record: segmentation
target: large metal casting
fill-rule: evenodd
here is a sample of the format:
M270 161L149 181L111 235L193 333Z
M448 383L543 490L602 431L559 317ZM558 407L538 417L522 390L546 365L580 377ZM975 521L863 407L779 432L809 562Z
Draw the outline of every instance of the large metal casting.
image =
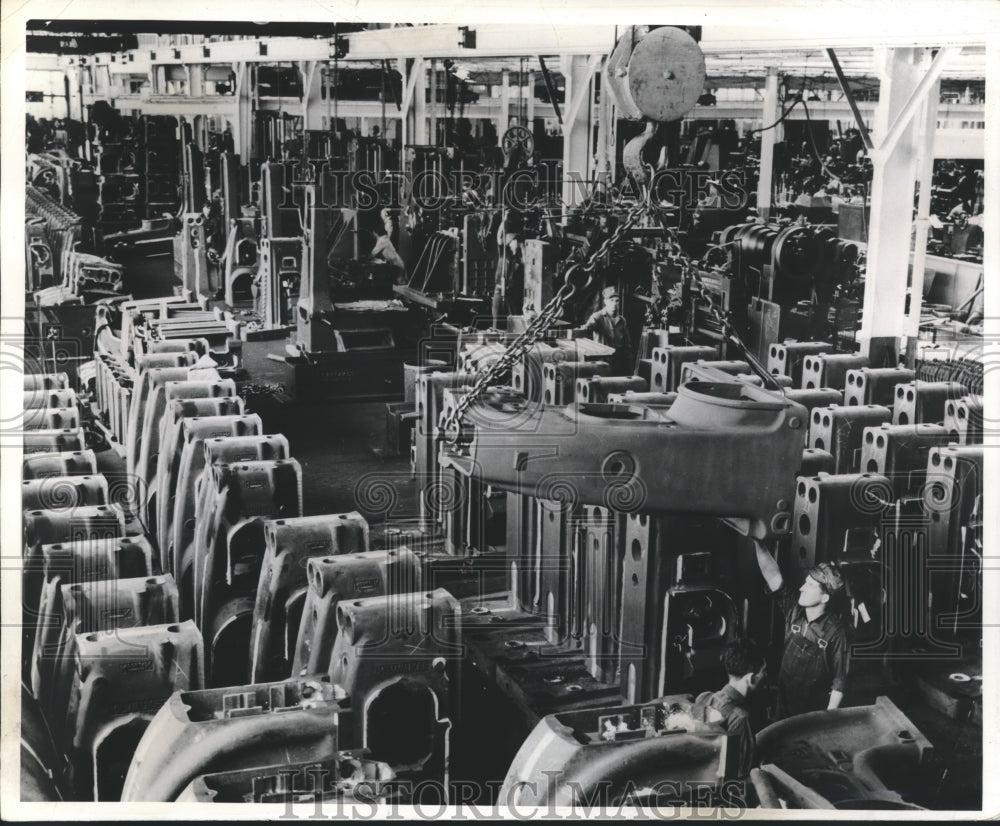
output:
M804 406L809 413L811 422L814 409L843 404L844 392L830 388L822 388L807 390L801 389L787 388L783 390L783 396ZM805 428L804 437L805 444L809 446L809 428Z
M623 393L610 393L605 401L609 404L618 405L636 405L669 408L677 398L677 393L647 392L641 392L628 390Z
M350 747L369 749L372 758L386 762L400 775L441 779L447 789L449 731L460 715L460 667L464 652L462 648L459 604L447 591L440 589L433 592L398 593L340 602L337 609L339 631L331 655L329 677L351 697L354 731Z
M795 470L801 461L802 431L808 423L803 406L777 398L775 394L748 385L703 383L681 387L670 411L660 414L622 406L582 404L567 408L530 411L516 430L509 428L510 414L481 404L471 408L467 419L474 428L469 444L442 455L493 486L551 499L553 490L565 501L609 506L616 510L661 513L689 512L725 517L743 532L760 538L789 533ZM752 470L752 478L732 472L731 456L742 456L741 466ZM713 455L726 469L712 465Z
M168 802L176 800L197 777L213 772L250 768L265 769L328 758L337 753L344 694L328 682L313 677L279 682L252 684L204 690L183 690L170 696L151 723L138 747L122 791L122 802Z
M34 696L40 700L48 696L55 688L53 680L60 639L61 618L63 614L63 586L89 582L154 576L153 549L145 537L119 537L117 538L59 543L43 546L44 583L38 608L37 628L31 660L31 673L30 684Z
M801 386L803 365L805 357L829 352L833 349L833 345L823 342L787 342L772 344L769 349L767 368L768 372L778 375L784 375L791 378L794 386Z
M24 410L32 410L40 408L76 408L78 400L76 393L73 389L57 389L53 390L23 390L23 400L22 405Z
M237 424L234 431L234 422L244 419L244 401L238 396L201 399L176 399L170 402L162 422L156 472L151 482L156 487L150 491L147 508L150 515L149 533L161 550L161 564L165 570L171 570L170 537L174 504L179 490L177 486L189 422L196 429L219 437L260 433L259 417L255 417L245 426ZM211 419L216 428L206 430L201 423Z
M22 591L23 608L22 613L22 651L32 650L44 577L43 546L81 541L91 541L125 536L125 515L118 505L79 506L71 509L24 511L24 541ZM23 661L26 680L29 662L25 657Z
M53 726L57 741L61 741L64 734L58 726L62 721L59 717L69 705L77 656L76 643L78 635L151 625L166 625L178 621L177 591L171 575L94 581L63 585L50 628L39 629L46 634L46 658L51 657L51 665L47 672L39 671L41 693L36 694Z
M72 738L72 762L74 769L74 787L79 800L118 800L135 749L150 720L174 691L200 688L203 684L202 645L200 632L192 622L178 624L143 626L77 635L75 640L76 666L64 728Z
M543 386L542 399L544 404L558 406L569 404L575 400L576 382L580 379L588 379L595 376L608 376L611 372L610 363L599 361L554 361L543 365Z
M169 381L177 381L186 379L194 359L193 354L184 352L143 356L138 365L139 373L133 388L132 398L128 412L126 435L122 441L126 456L126 469L128 473L133 474L139 459L140 446L143 434L147 405L155 387Z
M404 594L419 591L421 584L421 568L417 556L405 546L381 551L366 551L308 559L307 564L308 586L292 662L292 673L296 675L327 673L330 668L334 645L340 630L338 607L341 601L394 594Z
M815 476L822 472L830 474L834 474L834 458L828 451L815 448L805 448L802 454L802 461L796 475L797 477L808 476Z
M27 392L30 391L39 391L62 390L69 389L69 376L64 372L46 374L36 373L25 373L23 377L23 390Z
M439 424L445 405L445 397L448 390L456 390L474 383L477 373L464 372L442 372L420 375L417 380L416 405L416 418L411 449L411 465L413 473L420 483L421 491L419 506L421 525L427 527L441 515L434 502L434 492L443 489L439 464Z
M928 558L928 567L932 571L931 590L935 615L948 616L946 628L977 627L976 616L981 609L983 526L986 508L984 500L983 458L984 452L982 445L950 445L946 447L931 447L927 461L927 481L924 491L924 512L930 520ZM978 580L973 587L964 579Z
M828 451L834 458L834 471L839 474L857 472L860 468L860 457L865 429L888 423L892 417L892 412L889 408L877 405L867 405L863 407L851 407L832 405L828 407L817 407L812 410L809 426L809 447Z
M964 445L981 444L983 439L983 397L978 395L970 395L959 399L951 399L947 401L945 406L944 425L954 441Z
M690 697L668 696L644 705L611 706L550 715L541 720L518 752L500 790L498 801L507 806L573 806L578 804L620 806L636 794L663 805L682 805L693 797L698 786L717 790L727 774L727 734L721 724L701 722L693 713Z
M947 445L953 437L944 426L933 424L911 425L897 425L883 424L877 427L865 428L861 452L860 467L864 472L881 474L889 479L894 491L894 498L899 499L918 494L925 481L929 452L932 447Z
M22 469L22 479L26 480L39 479L57 476L95 475L97 471L96 457L92 449L62 453L42 453L30 456L24 459Z
M847 383L847 375L848 371L861 369L869 366L868 358L864 356L845 354L822 353L805 357L803 363L801 385L801 389L813 389L827 387L838 389L844 389Z
M25 431L23 435L22 449L25 456L30 456L41 453L59 453L83 451L86 446L83 431L78 429L48 429Z
M194 617L205 636L207 673L211 684L244 682L247 673L252 619L261 565L265 550L265 520L300 516L302 507L301 468L296 460L289 460L253 461L227 465L213 465L205 481L210 498L202 519L196 525L193 559L193 595Z
M185 381L191 373L190 368L153 368L145 373L149 386L144 395L141 382L130 409L129 440L125 445L126 457L126 470L131 478L140 477L144 486L155 468L155 452L159 445L154 443L166 405L165 384ZM207 380L219 380L218 372L213 369L208 372ZM216 394L229 396L236 395L234 385L232 392Z
M695 345L690 346L678 345L669 345L662 347L653 347L650 380L650 390L654 392L673 392L679 389L681 382L681 371L684 364L701 360L711 360L718 359L719 355L718 349L714 347Z
M159 495L160 525L158 533L162 569L176 573L181 570L182 554L193 536L195 526L196 484L204 468L205 455L204 444L206 440L259 435L262 430L262 424L257 414L245 415L236 414L199 416L183 419L179 434L179 443L174 452L169 454L171 466L161 479L161 490ZM179 403L185 406L198 404L195 399ZM230 399L215 400L221 406ZM236 409L243 409L240 403Z
M608 403L610 395L632 393L643 393L648 391L648 381L638 376L622 377L605 377L594 375L589 378L578 378L576 388L576 399L581 402Z
M336 556L368 551L369 527L367 521L357 512L267 521L265 525L265 548L255 602L250 649L250 677L255 681L282 679L290 676L303 612L310 586L308 572L313 558L332 559Z
M139 497L139 514L148 531L155 537L156 529L159 458L162 451L176 448L176 433L178 413L170 403L177 400L225 398L234 399L237 395L234 380L210 378L206 380L169 381L154 390L147 411L139 462L137 466L137 483L145 494L145 498ZM221 410L230 414L241 412L239 404L234 401ZM158 412L158 417L154 420L151 416Z
M865 804L901 804L925 794L920 785L920 767L931 753L931 744L905 715L886 697L879 697L873 705L807 713L774 723L757 734L757 749L762 764L773 764L797 781L826 799L832 808L866 808Z
M54 476L22 482L21 490L22 508L28 510L64 509L85 506L104 505L108 503L108 483L104 476L79 475L75 476Z
M622 581L635 582L628 568L628 558L623 552L629 545L627 537L624 546L616 540L620 534L623 523L641 518L634 514L618 515L603 507L595 506L584 506L582 532L581 591L579 629L589 670L596 679L613 684L621 664L622 647L627 647L628 614L632 601L645 595L622 594ZM643 600L637 613L644 614L645 605ZM628 597L627 603L623 601L623 595Z
M878 526L884 513L894 499L892 486L886 477L875 473L830 475L821 473L814 477L802 477L798 479L794 516L793 556L804 571L821 562L839 562L849 555L867 555L875 544Z
M968 391L965 386L956 382L934 382L914 381L906 384L897 384L895 391L895 402L893 408L893 424L903 425L910 424L926 424L943 423L946 405L949 400L956 400L966 395Z
M197 526L202 525L214 501L215 493L213 486L213 466L217 464L231 464L254 461L275 461L289 458L289 449L286 436L280 435L267 435L214 437L202 442L202 469L189 488L184 489L184 500L179 509L185 515L193 512L193 519L187 521L174 536L174 574L180 588L182 616L187 619L194 615L195 545ZM189 499L193 495L193 511Z
M540 402L543 398L545 366L565 362L585 363L606 362L613 353L612 348L587 338L577 339L555 339L550 342L539 342L527 349L522 358L511 367L511 383L514 389L533 401ZM593 373L602 373L599 369ZM580 375L587 376L586 371Z
M392 782L397 776L386 763L365 758L363 750L342 751L327 759L288 763L282 762L269 767L245 769L230 769L197 775L176 798L176 802L211 803L267 803L288 805L294 801L311 803L314 812L324 812L322 802L332 802L345 809L333 808L329 812L350 811L353 804L370 805L374 803L408 803L410 799L404 792L402 785Z
M844 403L849 406L862 406L871 404L892 407L896 396L896 385L914 381L915 371L903 368L877 368L865 367L859 369L847 370Z

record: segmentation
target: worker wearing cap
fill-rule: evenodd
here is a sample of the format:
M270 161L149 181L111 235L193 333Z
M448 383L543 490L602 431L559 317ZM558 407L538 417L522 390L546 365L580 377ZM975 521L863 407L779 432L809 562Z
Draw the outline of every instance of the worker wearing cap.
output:
M617 287L609 286L602 289L603 308L592 314L582 328L583 333L592 333L598 342L614 348L615 352L611 360L612 371L616 375L630 375L632 371L631 350L628 328L624 317L620 312L620 294Z
M833 608L843 595L844 584L841 575L834 566L826 562L814 566L797 592L785 583L776 562L765 546L758 541L755 545L759 567L770 589L777 594L785 616L784 649L778 681L778 717L782 718L807 712L839 708L846 686L849 661L848 626L840 611Z

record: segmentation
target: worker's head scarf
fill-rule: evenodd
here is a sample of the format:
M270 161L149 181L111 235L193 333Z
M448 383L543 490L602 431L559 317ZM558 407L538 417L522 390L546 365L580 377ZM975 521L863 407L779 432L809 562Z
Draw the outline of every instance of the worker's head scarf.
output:
M840 592L844 586L844 582L842 577L837 568L830 563L826 562L822 562L813 567L807 574L822 585L827 594L834 595Z

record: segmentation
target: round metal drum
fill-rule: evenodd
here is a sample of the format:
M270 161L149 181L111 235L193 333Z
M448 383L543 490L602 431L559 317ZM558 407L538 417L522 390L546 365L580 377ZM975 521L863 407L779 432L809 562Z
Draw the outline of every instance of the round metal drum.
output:
M628 68L629 89L638 108L645 116L658 121L673 121L681 118L694 107L703 90L706 76L704 55L696 41L683 30L672 27L664 27L650 32L636 44Z

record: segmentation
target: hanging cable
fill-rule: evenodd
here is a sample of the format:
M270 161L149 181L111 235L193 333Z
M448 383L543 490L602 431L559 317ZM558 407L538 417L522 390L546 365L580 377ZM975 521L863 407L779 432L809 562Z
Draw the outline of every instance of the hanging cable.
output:
M338 98L339 76L339 48L335 48L334 53L333 76L333 83L328 93L328 103L332 95L332 105L333 109L332 118L330 124L332 128L339 120L338 113ZM337 25L335 22L334 27L334 32L335 44L338 42L337 37ZM339 136L339 126L335 129Z
M804 102L800 93L793 101L782 113L775 122L767 126L748 130L748 134L754 134L764 132L775 128L786 120L788 116L795 107L797 105Z
M383 61L381 69L381 137L385 138L386 124L386 73L385 62Z

